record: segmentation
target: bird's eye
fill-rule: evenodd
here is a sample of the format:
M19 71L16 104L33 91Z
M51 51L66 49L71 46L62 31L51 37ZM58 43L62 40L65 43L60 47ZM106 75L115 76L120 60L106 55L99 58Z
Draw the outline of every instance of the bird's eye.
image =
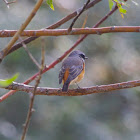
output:
M85 55L84 54L80 54L80 57L84 59L85 59Z

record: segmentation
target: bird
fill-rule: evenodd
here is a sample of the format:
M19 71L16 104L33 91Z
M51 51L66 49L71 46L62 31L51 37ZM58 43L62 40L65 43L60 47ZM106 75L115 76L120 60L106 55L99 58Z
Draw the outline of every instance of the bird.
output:
M87 57L86 57L84 53L79 50L74 50L76 51L71 52L67 58L63 61L59 74L59 84L63 83L62 92L67 92L68 90L69 85L72 84L76 83L76 84L82 80L84 76L85 72L85 59L89 58Z

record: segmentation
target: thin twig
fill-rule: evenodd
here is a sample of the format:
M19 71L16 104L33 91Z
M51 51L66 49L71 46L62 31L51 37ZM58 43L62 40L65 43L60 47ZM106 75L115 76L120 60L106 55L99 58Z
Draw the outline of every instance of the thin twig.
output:
M82 27L83 28L85 28L85 26L87 22L88 17L88 13L87 12L85 19L84 17L84 21ZM81 35L78 37L81 38L83 36ZM73 30L73 29L72 28L72 30Z
M28 30L22 31L24 32L20 35L23 36L33 36L35 33L37 37L38 36L56 36L71 35L75 35L92 34L96 34L100 35L105 33L122 32L140 32L140 26L111 26L109 27L93 28L73 28L70 34L68 33L68 29L53 29L37 30ZM11 31L7 30L1 31L0 29L0 37L10 37L14 35L16 32L16 30ZM10 33L10 36L9 35Z
M18 1L16 0L9 2L7 0L3 0L6 4L10 4L15 3Z
M67 16L63 18L54 24L49 26L50 27L46 27L46 29L54 29L59 27L63 24L75 17L78 13L77 14L77 10ZM22 47L22 44L20 43L18 43L14 45L9 51L7 55L13 52L14 51L15 51L21 47ZM95 0L91 2L90 2L87 6L85 10L86 10L92 7L97 4L97 3L101 1L102 0ZM31 42L32 41L33 41L39 37L30 37L28 38L24 40L23 40L25 44L27 44Z
M30 52L27 48L27 47L20 36L19 35L19 40L20 40L25 50L29 56L30 58L33 62L38 68L39 70L41 68L40 64L39 64Z
M17 40L19 35L21 35L22 32L27 26L35 15L38 10L40 7L43 1L44 0L38 0L38 1L35 6L26 20L21 26L19 30L18 30L14 36L8 44L4 49L0 51L0 63L3 59L7 54Z
M10 4L18 2L17 1L17 0L10 2L6 1L8 0L3 0L6 4L8 9Z
M75 96L86 95L96 93L100 93L109 92L113 93L111 91L123 89L131 88L140 86L140 80L133 80L135 81L130 81L118 83L106 85L102 85L89 87L86 87L78 89L69 89L68 92L62 92L62 89L56 88L42 87L38 87L36 91L36 95L40 95L55 96ZM10 90L13 89L19 91L23 91L28 93L29 92L33 92L34 88L34 86L27 85L20 83L12 82L14 83L9 86L5 88ZM113 92L116 93L118 92Z
M60 57L49 65L48 67L45 67L42 73L44 73L49 70L53 68L54 68L54 66L61 62L75 47L79 45L79 43L83 41L87 36L88 35L84 35L84 36L77 40L75 44L68 50ZM119 8L116 6L106 15L94 26L93 26L94 28L97 27L102 23L111 15ZM0 102L4 101L6 99L11 95L13 95L16 91L17 90L13 90L11 91L10 91L2 96L0 98ZM28 84L36 78L39 74L40 73L37 73L35 74L24 82L24 84Z
M90 1L91 0L87 0L87 1L84 5L82 9L80 9L80 13L78 9L78 12L77 10L78 14L73 20L69 28L68 29L68 33L70 33L72 29L72 28L76 21L79 17L85 10Z
M84 19L84 21L82 25L82 29L83 27L84 29L87 22L88 17L88 13L87 13Z
M24 140L29 126L30 121L32 114L33 110L34 112L33 106L35 97L36 93L35 95L38 86L40 82L42 73L42 71L44 67L45 53L44 46L42 46L41 50L42 54L41 57L42 55L41 59L42 57L41 62L41 66L39 72L39 74L36 81L33 91L29 93L32 93L31 96L29 107L28 113L27 116L24 127L22 135L21 140Z

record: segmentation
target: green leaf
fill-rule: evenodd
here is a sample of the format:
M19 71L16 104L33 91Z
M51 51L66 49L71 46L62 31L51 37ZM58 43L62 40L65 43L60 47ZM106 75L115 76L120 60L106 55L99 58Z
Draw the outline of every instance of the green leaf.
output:
M124 14L126 14L127 10L122 8L123 7L119 8L119 11Z
M123 9L121 4L117 3L118 8L120 13L122 17L123 18L124 18L124 14L126 14L127 10L125 9Z
M121 5L118 5L119 11L123 19L124 17L123 13L124 14L126 14L127 10L125 9L123 9Z
M48 0L46 1L49 6L52 10L54 10L53 1L52 0Z
M114 1L118 3L121 1L115 0Z
M109 0L109 5L110 11L111 11L114 4L112 0Z
M19 74L20 73L16 73L14 76L9 79L4 80L0 79L0 86L3 87L10 86L8 85L12 84L12 82L16 80L18 78Z

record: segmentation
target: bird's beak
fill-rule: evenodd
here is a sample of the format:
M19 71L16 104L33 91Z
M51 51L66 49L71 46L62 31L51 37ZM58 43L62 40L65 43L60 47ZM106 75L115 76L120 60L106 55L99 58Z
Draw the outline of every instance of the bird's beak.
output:
M85 59L88 59L88 57L85 57Z

